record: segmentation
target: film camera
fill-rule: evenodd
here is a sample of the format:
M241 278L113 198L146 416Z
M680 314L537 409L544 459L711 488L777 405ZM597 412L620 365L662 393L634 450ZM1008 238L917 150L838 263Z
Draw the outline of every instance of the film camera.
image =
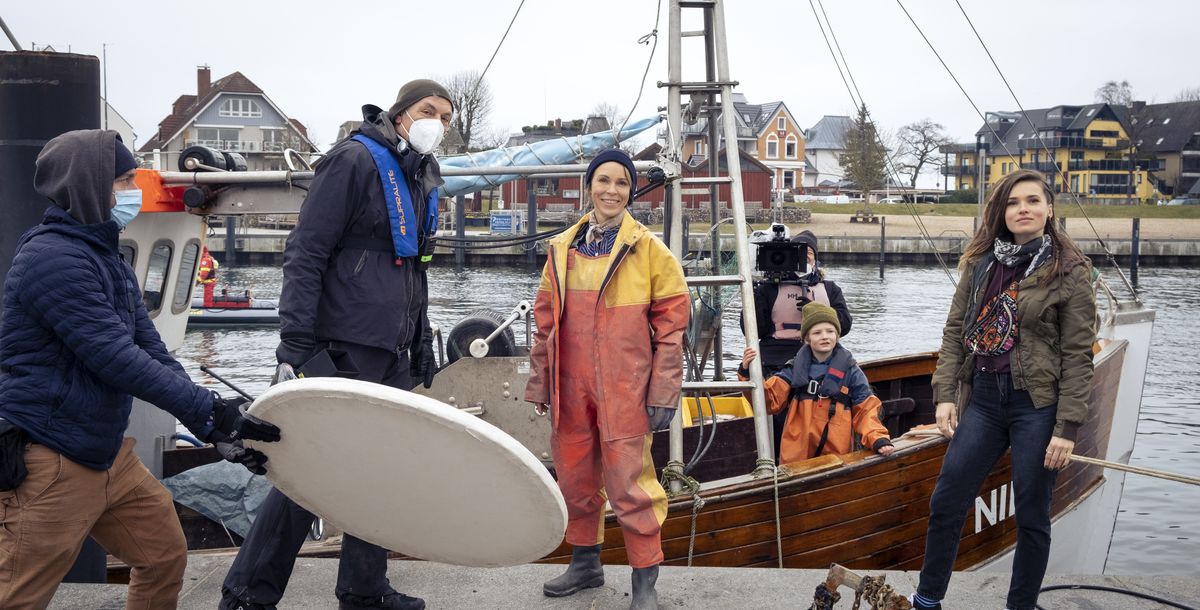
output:
M757 250L755 260L755 271L760 274L765 282L778 283L803 283L801 272L807 266L808 246L803 243L790 240L786 234L786 226L780 223L771 224L769 238L756 241Z

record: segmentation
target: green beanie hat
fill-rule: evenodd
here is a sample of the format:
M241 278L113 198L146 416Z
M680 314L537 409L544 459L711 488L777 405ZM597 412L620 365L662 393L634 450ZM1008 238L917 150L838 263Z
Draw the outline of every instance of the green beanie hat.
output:
M406 83L399 91L396 101L388 111L387 115L393 122L401 112L424 98L432 96L441 97L451 102L453 110L453 101L449 93L441 84L429 79L418 79Z
M802 336L806 339L811 328L818 323L826 322L832 324L840 337L841 333L841 329L839 320L835 311L832 307L814 301L805 305L802 310Z

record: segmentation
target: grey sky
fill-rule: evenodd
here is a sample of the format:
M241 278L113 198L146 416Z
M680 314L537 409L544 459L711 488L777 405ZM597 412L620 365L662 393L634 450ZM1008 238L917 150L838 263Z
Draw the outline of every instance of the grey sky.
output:
M108 43L108 86L110 102L132 123L142 143L154 132L177 95L195 92L195 66L208 63L215 79L238 70L257 83L284 112L305 123L323 146L329 144L341 122L358 117L363 102L389 106L400 85L409 79L483 69L520 0L370 3L343 1L152 3L45 0L6 3L0 13L25 47L33 43L100 56L102 43ZM1194 28L1200 21L1200 3L1189 1L961 0L1026 108L1093 101L1094 90L1107 79L1129 79L1140 99L1167 103L1183 88L1200 86ZM608 102L627 112L633 103L650 48L635 42L655 27L655 0L528 0L487 76L496 96L490 127L507 132L556 118L583 118L599 103ZM823 0L862 95L884 130L926 117L942 122L955 139L968 140L981 122L893 0ZM806 0L741 0L726 3L731 75L751 103L782 100L806 129L825 114L851 114L852 106ZM952 0L903 0L983 111L1016 107ZM667 3L663 0L659 44L636 116L645 116L666 103L665 92L654 85L667 77ZM702 66L698 39L684 39L685 78L699 77ZM693 17L683 29L699 29Z

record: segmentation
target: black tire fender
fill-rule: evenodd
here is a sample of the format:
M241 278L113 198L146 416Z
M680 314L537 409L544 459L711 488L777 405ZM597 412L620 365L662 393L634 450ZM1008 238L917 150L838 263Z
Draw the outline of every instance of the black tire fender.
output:
M447 335L446 344L447 361L451 363L462 357L470 357L470 345L476 339L487 339L508 317L493 310L481 309L470 313L455 325ZM516 352L516 340L511 325L490 342L488 356L513 356Z

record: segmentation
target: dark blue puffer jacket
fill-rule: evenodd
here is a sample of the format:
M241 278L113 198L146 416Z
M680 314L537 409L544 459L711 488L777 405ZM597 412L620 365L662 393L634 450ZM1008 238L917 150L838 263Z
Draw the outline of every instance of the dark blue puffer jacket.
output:
M210 434L213 393L192 383L181 366L171 357L146 312L134 273L118 254L118 227L113 220L84 225L62 208L50 206L42 224L23 234L5 284L2 324L0 328L0 415L24 430L34 439L86 467L102 470L112 466L127 426L134 395L171 413L202 440Z

